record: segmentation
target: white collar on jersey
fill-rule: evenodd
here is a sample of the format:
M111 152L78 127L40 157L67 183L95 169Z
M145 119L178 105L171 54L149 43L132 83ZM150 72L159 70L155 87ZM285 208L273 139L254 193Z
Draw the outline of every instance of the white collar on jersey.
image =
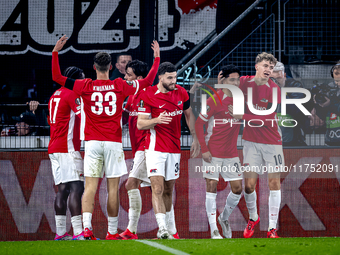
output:
M263 85L265 85L270 88L270 86L268 82ZM254 78L249 81L247 82L254 82L255 80L255 78Z
M226 94L224 94L222 100L223 100L228 97Z

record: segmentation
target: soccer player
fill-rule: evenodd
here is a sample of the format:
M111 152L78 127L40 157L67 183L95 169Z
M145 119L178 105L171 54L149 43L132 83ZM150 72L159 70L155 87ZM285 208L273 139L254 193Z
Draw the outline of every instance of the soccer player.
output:
M243 132L243 159L245 186L245 192L244 196L249 213L249 220L247 226L244 231L244 237L248 238L253 235L255 226L259 223L260 218L257 212L256 193L255 189L259 173L263 175L265 166L268 172L268 183L270 191L269 200L269 226L267 234L267 238L278 238L276 226L278 218L281 200L280 181L280 172L284 164L284 157L282 147L282 138L280 129L277 122L276 112L263 116L251 114L249 107L258 110L262 110L271 109L273 102L273 89L277 88L277 95L278 105L280 102L280 88L269 78L277 62L276 58L271 54L264 52L256 56L255 65L256 72L255 76L242 76L240 79L240 88L245 96L246 104L246 111L244 115L232 115L239 119L243 118L246 122L252 119L259 119L263 121L263 127L252 127L255 125L262 125L259 121L251 122L246 125ZM252 106L247 100L248 88L252 88ZM233 113L233 107L229 105L229 110Z
M130 96L124 109L129 115L128 124L129 122L129 131L133 156L134 154L133 166L129 174L129 177L125 186L128 192L129 200L129 221L127 229L119 235L125 239L138 239L137 233L137 229L142 207L142 201L139 189L138 188L141 184L141 187L150 186L150 180L147 176L147 172L145 158L145 153L144 148L145 144L146 130L138 130L137 126L138 108L141 95L145 90L141 90L135 95ZM138 60L134 60L127 63L126 70L125 80L130 81L143 79L147 74L147 64ZM174 214L172 206L170 221L175 224ZM179 238L177 232L174 238Z
M155 40L152 44L155 58L154 63L146 79L129 82L119 78L113 81L109 80L109 70L112 68L110 55L104 52L97 53L94 58L94 69L96 70L97 80L86 79L80 80L73 80L61 75L59 66L58 53L63 47L67 40L67 36L63 36L56 44L52 53L52 77L54 81L64 86L74 90L82 98L82 109L84 113L81 120L81 139L85 139L85 156L84 161L85 185L84 195L82 201L83 215L84 235L86 239L97 240L93 234L91 220L94 207L94 199L98 184L99 178L103 177L104 172L107 179L108 199L107 207L108 213L108 231L106 239L111 240L123 239L117 234L119 202L119 181L121 176L127 173L122 146L122 130L121 125L122 105L125 98L130 95L136 94L139 90L151 85L153 82L159 65L160 57L159 45Z
M168 224L168 219L172 205L172 194L174 185L176 180L179 176L180 157L181 117L184 111L187 123L194 138L193 147L193 156L198 150L198 143L194 128L194 124L190 124L193 116L189 101L189 97L185 89L176 84L176 68L172 63L164 62L159 67L158 73L159 83L155 86L147 88L143 94L139 103L138 113L137 128L141 130L148 130L145 145L147 172L151 182L152 194L152 203L159 229L157 235L158 238L165 239L172 238L172 235L176 234L177 230Z
M84 240L84 235L82 226L81 207L81 200L84 190L84 175L83 162L80 153L80 120L79 116L81 107L79 96L74 92L64 87L55 91L49 101L49 115L48 120L50 127L50 141L48 147L48 151L51 162L53 175L55 184L58 188L55 200L55 207L56 233L55 240L70 240L72 238L66 231L66 221L67 199L71 215L71 220L73 231L73 240ZM83 70L73 66L67 68L64 72L64 76L74 79L81 79L85 78Z
M227 238L232 238L232 233L228 219L233 210L237 205L241 197L242 189L242 176L240 160L238 156L237 147L237 141L240 125L236 124L231 124L238 121L231 116L227 106L233 103L232 93L228 89L224 88L217 91L217 95L207 100L207 110L206 114L200 114L196 122L195 128L201 147L203 162L203 176L206 180L206 210L211 232L211 239L222 239L216 224L216 205L217 187L220 173L225 182L230 182L231 190L227 198L224 210L217 219L222 227L223 235ZM235 65L229 65L222 67L218 77L218 84L230 84L238 87L240 82L240 71ZM207 132L204 136L204 124ZM218 96L222 101L222 106L219 101Z

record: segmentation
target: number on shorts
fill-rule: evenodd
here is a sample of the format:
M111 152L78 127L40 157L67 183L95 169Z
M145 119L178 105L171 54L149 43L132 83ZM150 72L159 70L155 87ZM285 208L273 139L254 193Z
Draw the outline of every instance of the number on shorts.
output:
M178 173L179 169L179 164L177 162L175 165L175 173Z
M235 169L236 167L236 171L238 174L240 170L239 169L239 164L238 163L234 163Z
M278 154L276 158L276 155L274 155L275 164L277 165L281 165L282 163L282 158L281 154Z
M95 102L95 106L91 106L91 111L95 114L99 115L102 114L103 110L104 110L107 115L111 116L115 114L117 106L116 105L117 98L115 93L113 92L109 92L105 94L104 102L109 102L109 106L107 106L103 107L103 95L99 92L94 92L91 97L91 101L93 101Z

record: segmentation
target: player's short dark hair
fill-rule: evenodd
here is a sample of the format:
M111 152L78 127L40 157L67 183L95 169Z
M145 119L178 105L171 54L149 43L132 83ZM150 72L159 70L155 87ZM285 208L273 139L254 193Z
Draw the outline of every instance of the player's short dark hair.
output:
M169 62L163 62L163 63L159 65L158 71L158 75L162 75L166 73L166 72L170 73L172 72L176 72L177 70L174 64L173 64Z
M100 72L105 72L109 70L111 62L111 57L108 53L104 52L100 52L96 54L94 58L94 62L96 69Z
M66 68L63 73L63 75L69 78L74 79L81 79L83 78L83 74L84 74L83 70L79 68L74 66L69 66L71 67Z
M148 72L148 67L146 63L139 60L131 60L133 61L129 61L126 66L126 70L130 67L133 71L136 76L142 76L144 79L147 76Z
M231 73L238 73L240 77L241 75L240 69L236 66L232 64L228 65L226 65L221 68L222 74L223 77L228 78Z
M125 53L120 53L116 55L116 63L118 63L119 58L122 56L130 56L131 58L133 57L129 54Z

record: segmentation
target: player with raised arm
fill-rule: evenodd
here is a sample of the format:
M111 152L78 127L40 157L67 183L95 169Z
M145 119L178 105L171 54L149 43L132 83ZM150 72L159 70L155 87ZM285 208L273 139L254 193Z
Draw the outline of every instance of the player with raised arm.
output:
M79 80L73 80L61 75L59 66L58 53L63 47L67 40L67 36L63 36L56 44L52 53L52 76L53 80L66 87L71 89L81 96L83 113L81 121L81 139L85 140L85 156L84 160L85 186L85 190L82 202L83 214L84 235L86 239L96 240L92 230L92 214L94 207L94 199L98 184L99 178L103 177L104 172L107 179L108 203L107 202L108 218L108 231L106 239L111 240L122 239L117 232L118 222L119 198L119 181L121 176L127 173L122 146L122 134L121 121L123 100L128 96L135 94L140 90L149 86L153 83L159 64L159 45L155 40L152 44L155 58L154 63L148 75L145 79L129 82L118 78L113 81L109 80L109 70L112 68L110 55L104 52L97 53L94 58L94 66L97 76L96 80L87 79Z
M263 126L259 127L254 127L254 125L262 125L259 121L250 122L252 126L246 125L243 132L243 159L245 186L245 191L244 195L249 214L249 220L247 226L244 231L244 237L248 238L253 235L255 226L259 223L260 218L257 212L256 191L255 191L258 175L264 173L262 165L266 167L268 171L268 185L270 190L269 201L269 225L267 235L268 238L278 238L276 226L278 218L281 200L280 181L280 172L284 164L284 157L282 147L282 138L280 129L278 125L278 119L275 112L268 115L255 115L250 112L250 106L253 110L264 110L271 109L273 104L273 90L277 89L277 102L280 103L280 88L269 78L277 62L276 58L271 54L264 52L256 56L255 65L256 72L255 76L242 76L240 79L240 87L245 97L247 107L244 115L232 115L236 118L248 121L252 119L263 120ZM252 91L252 105L247 99L247 94L250 87ZM233 113L233 107L229 105L229 110Z
M223 231L223 235L227 238L232 238L232 233L228 219L233 210L237 205L241 197L242 189L242 180L243 176L241 170L241 165L237 150L237 141L240 125L231 124L239 121L235 119L230 115L228 108L233 102L232 94L229 89L223 88L214 95L215 101L212 97L207 100L207 110L206 114L200 113L199 117L196 122L195 128L201 147L203 162L203 176L206 180L206 210L211 232L211 239L222 239L216 224L216 205L217 187L220 173L225 182L230 182L231 190L226 200L226 204L224 210L220 215L218 219ZM228 65L221 68L218 78L218 84L226 84L233 85L238 87L240 82L240 71L235 65ZM204 125L207 131L206 135L204 135ZM218 103L221 98L222 104ZM218 171L219 168L223 171Z
M80 151L80 97L74 92L64 87L62 87L54 92L49 101L49 115L48 120L50 127L50 141L48 147L48 151L51 162L52 170L55 184L58 189L55 200L54 207L55 205L56 235L55 240L84 240L84 235L82 226L81 207L81 200L84 190L84 174L83 163ZM85 78L83 70L73 66L64 70L64 75L72 79L81 79ZM66 216L67 204L71 213L71 221L73 229L73 239L66 231Z
M149 130L146 137L145 148L147 172L151 182L152 194L152 203L159 229L157 235L158 238L165 239L171 238L178 231L168 224L172 205L172 197L173 189L176 179L179 178L181 149L180 145L181 129L181 116L184 111L187 123L193 136L193 156L197 155L198 151L198 142L192 121L193 114L189 102L189 97L185 89L176 84L176 68L172 63L164 62L159 67L158 73L159 83L155 86L147 88L143 94L139 103L138 113L137 128L141 130Z

